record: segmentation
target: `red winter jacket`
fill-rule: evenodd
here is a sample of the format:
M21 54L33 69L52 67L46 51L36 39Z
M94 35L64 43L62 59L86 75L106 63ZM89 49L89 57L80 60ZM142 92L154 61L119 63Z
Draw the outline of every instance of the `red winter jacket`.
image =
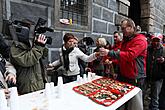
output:
M119 55L119 63L121 75L127 78L133 79L138 78L145 77L146 75L146 64L147 48L147 42L145 36L141 34L136 34L134 38L129 41L125 42L122 43L121 49Z
M147 41L144 35L140 34L136 34L132 39L125 41L122 42L122 45L120 51L116 51L112 50L107 54L113 58L117 58L119 60L119 64L120 70L121 75L129 79L134 79L144 77L146 76L146 64L147 48Z

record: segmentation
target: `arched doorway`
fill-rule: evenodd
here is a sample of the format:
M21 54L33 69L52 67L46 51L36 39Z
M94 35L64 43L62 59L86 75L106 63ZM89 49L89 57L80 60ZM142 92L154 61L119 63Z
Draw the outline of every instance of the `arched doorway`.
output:
M133 19L136 25L140 25L141 24L140 20L141 16L141 11L140 0L129 0L130 4L128 16L130 19L131 17L132 21Z

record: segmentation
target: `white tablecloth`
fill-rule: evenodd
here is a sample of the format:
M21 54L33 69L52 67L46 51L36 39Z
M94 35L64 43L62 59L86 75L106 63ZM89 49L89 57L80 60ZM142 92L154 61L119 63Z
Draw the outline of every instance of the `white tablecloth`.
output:
M51 97L51 101L48 101L44 94L44 90L39 91L27 94L20 96L19 95L20 110L48 110L48 106L50 103L51 109L49 110L115 110L126 102L134 96L141 91L140 89L136 87L127 94L125 95L120 99L114 103L110 106L107 107L96 103L92 101L92 100L87 97L77 93L71 89L73 88L73 87L78 85L78 83L76 82L71 82L73 83L64 84L62 88L62 92L61 97L57 98L57 93L56 91L57 87L54 88L55 92L53 93Z

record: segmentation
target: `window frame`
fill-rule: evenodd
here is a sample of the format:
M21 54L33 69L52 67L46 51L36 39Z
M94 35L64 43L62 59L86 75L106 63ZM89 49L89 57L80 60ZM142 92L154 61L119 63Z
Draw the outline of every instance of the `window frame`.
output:
M60 30L73 31L74 28L74 31L80 31L87 32L91 32L92 24L92 0L88 0L87 3L88 1L88 16L87 20L88 18L88 22L87 24L89 25L85 26L72 24L72 25L61 24L59 20L60 20L60 12L61 0L57 0L55 1L54 10L54 20L55 18L54 24L54 28L58 30Z

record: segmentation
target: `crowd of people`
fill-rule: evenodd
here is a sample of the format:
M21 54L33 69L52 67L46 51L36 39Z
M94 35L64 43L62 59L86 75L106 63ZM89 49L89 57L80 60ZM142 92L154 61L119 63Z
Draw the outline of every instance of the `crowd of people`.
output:
M141 33L141 27L135 25L134 21L128 18L121 21L121 32L115 31L113 35L114 41L114 45L111 45L108 40L103 37L98 37L96 40L96 47L92 53L87 52L80 48L79 44L80 42L76 36L70 33L66 33L63 37L64 44L61 47L59 51L59 59L48 64L48 69L51 68L56 69L56 74L62 75L63 80L64 84L77 80L77 75L86 74L86 71L90 71L95 73L100 76L113 78L122 82L125 82L141 88L142 91L140 92L122 106L117 109L120 110L143 110L144 102L144 98L146 94L146 89L151 88L149 110L165 110L165 82L162 81L165 79L165 49L163 45L163 34L147 34ZM12 86L17 86L19 95L28 93L43 89L46 82L48 82L45 67L42 60L48 53L48 49L45 47L47 39L45 35L40 34L38 37L34 37L32 41L29 39L29 35L25 36L19 35L17 40L14 40L10 48L6 45L1 35L2 42L0 48L0 88L6 91L8 90L9 82L13 84ZM80 65L80 61L85 62L85 66ZM94 41L91 40L89 44L93 45ZM85 43L89 42L88 39Z

